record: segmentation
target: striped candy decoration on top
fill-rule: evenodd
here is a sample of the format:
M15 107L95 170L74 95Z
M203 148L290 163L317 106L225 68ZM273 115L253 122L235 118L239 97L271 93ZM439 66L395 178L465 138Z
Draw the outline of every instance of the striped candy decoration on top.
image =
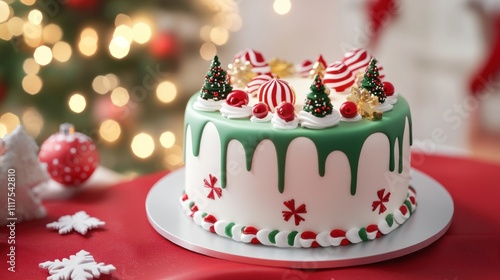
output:
M245 91L249 94L253 96L256 96L261 85L264 83L273 79L273 75L268 73L267 74L263 74L253 77L251 81L249 82L245 88Z
M234 56L234 60L238 59L242 61L249 61L252 66L252 72L259 73L259 74L268 73L270 72L270 66L261 53L251 49L246 49L242 51L241 51Z
M327 86L333 89L338 92L343 92L354 84L355 79L353 74L344 63L338 61L331 64L327 67L323 82Z
M258 98L259 102L262 102L268 105L271 111L274 112L276 107L280 104L285 101L290 103L295 104L295 92L287 82L283 80L277 79L273 79L266 82L260 86L258 94Z
M358 71L364 71L365 69L368 65L372 57L366 50L359 48L350 51L345 54L343 59L342 62L347 66L349 70L355 73Z

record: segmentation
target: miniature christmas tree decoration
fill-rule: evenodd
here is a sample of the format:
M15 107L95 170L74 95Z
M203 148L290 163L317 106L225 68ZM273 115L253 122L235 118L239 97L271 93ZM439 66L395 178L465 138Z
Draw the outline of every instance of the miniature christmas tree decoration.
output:
M215 55L213 60L208 71L205 76L205 81L200 93L200 98L207 100L215 100L213 101L225 100L228 94L232 91L232 87L227 81L227 75L226 71L222 68L217 55Z
M379 71L377 65L377 60L374 58L372 58L364 74L363 80L361 81L360 90L366 89L372 96L376 96L381 104L385 102L386 97L383 84L379 77Z
M47 182L49 178L47 174L43 169L37 157L37 153L38 147L35 141L26 132L22 126L18 126L13 132L5 136L0 147L0 180L0 201L3 201L0 205L0 223L4 224L8 222L7 218L15 218L17 223L18 222L41 218L45 217L46 213L45 209L42 205L40 199L34 190L35 188ZM10 202L9 198L15 199L15 207ZM13 193L15 197L9 194Z
M324 117L331 114L333 106L332 107L331 101L326 92L325 86L319 74L318 73L315 77L314 81L310 87L311 92L308 94L304 103L303 110L317 117Z

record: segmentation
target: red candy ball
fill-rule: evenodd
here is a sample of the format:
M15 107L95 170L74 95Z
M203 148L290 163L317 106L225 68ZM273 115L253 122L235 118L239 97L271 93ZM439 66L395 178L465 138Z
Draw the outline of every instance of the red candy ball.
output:
M65 186L77 186L82 184L90 177L97 167L99 163L99 156L95 145L89 137L79 132L74 132L73 125L63 124L60 132L52 135L41 145L39 155L39 160L47 165L47 172L53 180Z
M268 106L264 103L261 103L263 102L255 104L252 108L252 113L256 118L261 119L265 118L268 114L269 110Z
M393 84L389 82L385 81L384 80L383 85L384 91L386 96L392 96L394 94L395 90L395 88Z
M340 107L340 111L341 115L345 118L355 118L358 113L357 104L351 101L345 101Z
M244 105L248 105L249 99L248 95L245 91L241 90L232 90L228 95L226 101L227 104L234 107L238 107L240 108Z
M279 117L287 122L292 121L293 121L295 117L295 112L294 114L295 109L293 104L289 102L284 101L276 107L276 112Z

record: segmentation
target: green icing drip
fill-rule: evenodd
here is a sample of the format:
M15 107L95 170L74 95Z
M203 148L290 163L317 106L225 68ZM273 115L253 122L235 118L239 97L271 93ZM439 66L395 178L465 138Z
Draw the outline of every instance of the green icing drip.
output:
M234 222L230 222L225 228L225 232L226 236L231 237L231 239L233 235L232 234L232 229L235 224Z
M217 112L204 112L190 109L199 94L195 94L188 103L185 118L185 132L189 126L191 130L193 155L198 156L200 151L201 139L205 125L209 122L213 123L217 129L220 139L221 157L220 161L221 177L221 187L225 188L226 184L227 158L227 148L231 140L236 140L241 143L245 151L247 172L251 170L254 152L261 141L267 139L273 142L276 151L278 170L278 189L282 194L285 184L285 175L286 155L289 144L295 139L302 136L311 140L316 146L318 159L319 175L324 177L325 171L326 159L330 153L337 150L341 151L347 156L351 170L351 176L350 191L353 196L356 192L359 157L365 140L371 135L378 132L385 134L389 140L390 148L390 155L389 170L394 171L396 167L395 158L395 143L398 139L398 173L403 172L403 139L406 121L408 119L410 135L410 145L412 141L412 134L411 117L408 102L400 96L392 111L384 113L382 120L377 121L363 120L353 123L341 122L335 127L318 130L305 129L300 127L292 130L279 130L272 128L272 123L251 123L248 119L234 120L229 121Z
M405 200L404 203L408 209L410 216L412 215L412 206L410 201L409 200Z
M274 244L276 244L275 236L276 238L276 236L279 232L279 230L272 230L274 231L270 232L268 237L270 242Z
M366 228L362 227L364 228L361 228L358 232L358 233L360 237L363 241L368 241L369 239L367 233Z
M393 214L388 214L390 215L387 215L385 219L389 227L393 227L392 226L394 222L394 219Z
M288 245L290 246L294 246L294 242L295 238L298 233L297 231L293 231L288 235L287 239L288 241Z

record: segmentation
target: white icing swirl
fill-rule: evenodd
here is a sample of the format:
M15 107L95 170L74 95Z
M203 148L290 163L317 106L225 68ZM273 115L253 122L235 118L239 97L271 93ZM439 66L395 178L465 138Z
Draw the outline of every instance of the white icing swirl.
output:
M251 116L252 111L252 107L245 105L241 107L237 107L231 106L226 103L222 103L220 110L221 113L223 117L225 117L229 119L236 119L247 118Z
M392 105L396 104L397 102L397 101L399 94L397 92L393 92L395 93L391 96L387 96L386 98L386 102L387 102Z
M193 107L195 109L201 111L210 111L208 112L218 111L221 107L222 104L225 103L225 100L213 101L215 100L206 100L198 96L196 101L194 102Z
M362 120L362 118L360 114L357 114L356 116L352 118L347 118L343 117L342 116L340 120L344 122L357 122L361 120Z
M270 122L273 117L273 113L269 111L267 115L263 118L258 118L254 116L251 117L250 120L255 123L257 123Z
M276 114L274 114L271 120L271 122L274 128L281 129L293 129L297 128L299 123L299 119L296 117L291 121L288 122L282 119Z
M383 112L385 112L389 111L393 109L393 105L391 105L386 99L386 102L379 104L378 109L379 110Z
M300 121L301 126L305 128L316 129L321 129L334 126L338 124L340 121L340 115L336 110L332 110L332 113L322 118L318 117L315 116L310 113L304 111L300 111L299 114L298 118Z

